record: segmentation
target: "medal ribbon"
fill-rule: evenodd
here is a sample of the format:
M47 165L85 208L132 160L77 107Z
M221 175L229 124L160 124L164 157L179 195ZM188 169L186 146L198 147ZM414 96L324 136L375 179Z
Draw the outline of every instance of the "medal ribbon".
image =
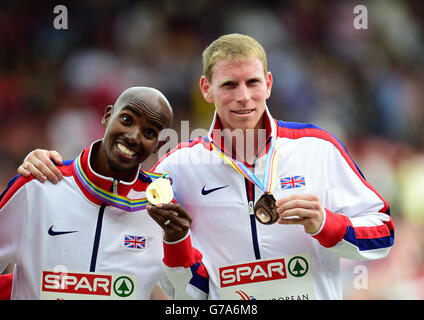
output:
M276 151L275 140L271 134L270 140L267 141L267 145L270 141L271 144L267 154L264 173L262 181L260 181L248 167L243 163L234 158L229 156L217 146L215 144L212 139L211 141L212 147L220 156L223 160L233 168L247 179L256 185L260 188L266 193L271 193L274 187L275 183L278 153Z
M82 154L80 154L78 158L74 162L74 167L77 179L84 187L89 193L101 201L115 207L126 211L131 212L142 210L146 208L149 203L146 198L132 199L127 198L129 197L122 196L103 189L94 184L86 175L82 169L81 162L81 158ZM171 180L169 173L159 174L158 173L146 172L142 171L147 175L153 180L163 177Z

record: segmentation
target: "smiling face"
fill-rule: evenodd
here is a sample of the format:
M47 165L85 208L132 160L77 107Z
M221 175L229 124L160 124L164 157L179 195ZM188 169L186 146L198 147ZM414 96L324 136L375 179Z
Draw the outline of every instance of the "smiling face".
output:
M119 97L114 106L107 107L102 122L106 127L105 134L94 161L95 170L100 173L108 176L112 176L121 180L127 180L134 176L139 165L145 160L155 151L158 146L158 137L161 130L169 126L172 121L172 110L166 98L158 91L151 88L138 87L128 89Z
M200 86L204 97L207 102L214 104L223 129L227 128L233 131L238 128L244 129L258 129L263 127L262 117L266 107L266 101L270 96L272 84L272 75L268 71L265 75L263 64L259 58L248 58L241 60L227 60L221 59L217 61L213 67L213 73L210 81L203 75L200 81Z

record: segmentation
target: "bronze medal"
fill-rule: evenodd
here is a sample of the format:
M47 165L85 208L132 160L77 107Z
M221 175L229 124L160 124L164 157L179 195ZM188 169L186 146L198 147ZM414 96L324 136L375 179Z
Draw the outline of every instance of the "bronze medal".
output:
M268 225L273 224L278 221L279 215L277 212L275 204L276 201L273 195L271 194L264 193L256 203L254 207L254 213L256 218L260 223Z

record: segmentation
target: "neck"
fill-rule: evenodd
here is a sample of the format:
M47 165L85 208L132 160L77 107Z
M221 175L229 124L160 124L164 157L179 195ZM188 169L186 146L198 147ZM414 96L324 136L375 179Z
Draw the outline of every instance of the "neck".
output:
M221 142L224 146L227 151L231 151L232 155L238 159L238 160L253 164L255 160L258 155L266 145L267 134L264 123L264 117L258 123L255 128L239 129L232 130L228 128L223 128L222 133Z

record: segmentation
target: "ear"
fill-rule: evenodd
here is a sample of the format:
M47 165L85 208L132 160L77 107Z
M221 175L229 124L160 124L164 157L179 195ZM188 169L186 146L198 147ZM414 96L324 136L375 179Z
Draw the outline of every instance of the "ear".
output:
M102 125L105 127L107 127L108 123L113 112L113 105L109 105L105 108L105 112L102 118Z
M268 72L266 76L266 94L267 92L266 99L270 98L271 92L272 87L273 79L271 72Z
M200 79L200 88L205 100L209 103L213 103L213 97L211 87L209 82L205 76L203 75Z

